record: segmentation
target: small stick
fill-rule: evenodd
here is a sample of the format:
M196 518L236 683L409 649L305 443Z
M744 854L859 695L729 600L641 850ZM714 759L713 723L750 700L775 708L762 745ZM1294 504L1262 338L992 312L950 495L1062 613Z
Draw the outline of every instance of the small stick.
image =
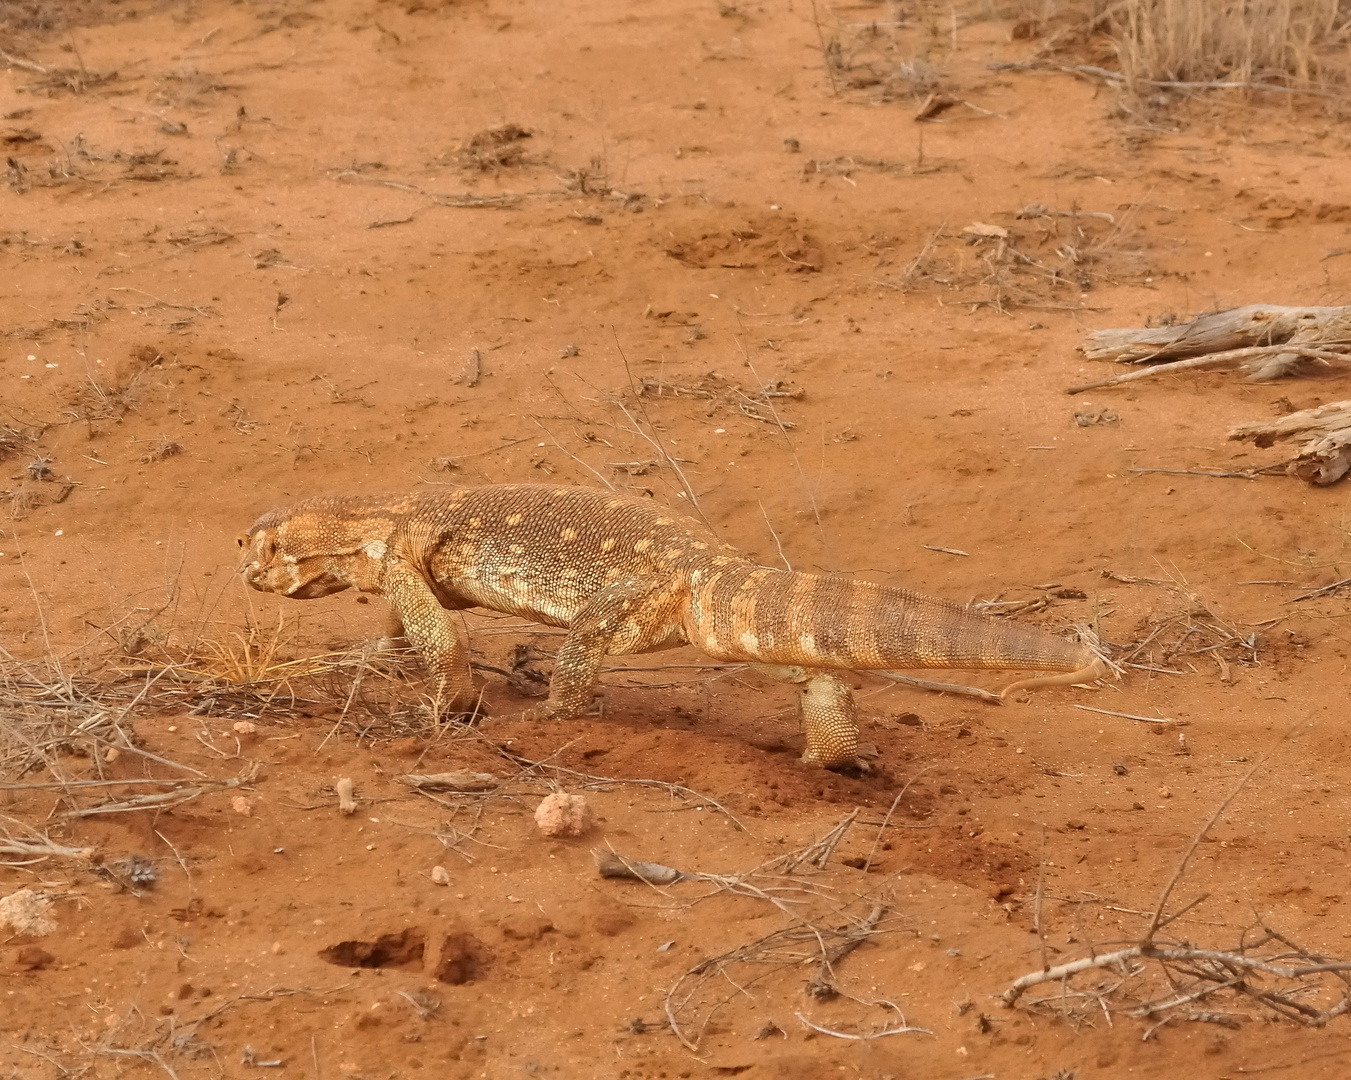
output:
M479 350L476 348L472 350L471 359L470 372L465 384L469 388L476 386L480 380L482 373L481 355Z
M902 798L917 779L933 766L926 766L908 780L893 800L879 827L872 846L864 865L865 871L872 866L875 853L891 817Z
M831 88L832 96L838 96L838 87L835 76L834 67L824 36L815 0L812 0L813 21L816 29L823 62L826 68Z
M1003 700L999 695L981 688L943 682L905 675L892 671L879 671L872 672L893 681L941 693L951 693L973 697L996 704L1004 704Z
M550 769L593 783L627 784L662 788L673 794L679 792L697 801L713 807L726 816L738 831L750 833L745 825L718 801L681 784L642 778L626 778L604 777L583 773L545 760L537 761L516 753L499 744L491 744L498 753L525 769L536 768Z
M643 881L648 884L664 886L699 877L665 865L630 859L612 850L597 850L592 852L597 861L598 874L605 878Z
M1043 971L1050 969L1047 952L1046 929L1042 917L1043 899L1045 894L1046 844L1046 829L1044 823L1041 828L1041 856L1039 862L1038 880L1034 900L1033 921L1035 930L1038 935Z
M45 790L127 785L151 784L165 786L180 787L193 782L181 779L151 779L123 778L119 779L44 782L13 784L0 784L0 790ZM7 699L16 702L20 699Z
M53 856L89 859L94 855L96 849L92 847L80 848L67 847L47 840L39 841L27 841L6 836L0 844L0 854Z
M0 49L0 59L12 66L31 71L40 74L47 74L51 73L52 69L40 64L18 58Z
M785 567L790 572L792 572L792 567L783 550L780 539L769 518L762 501L757 500L757 503L760 508L766 524L776 545L779 556Z
M806 1026L815 1031L841 1039L865 1041L901 1033L914 1033L933 1034L932 1030L911 1026L903 1026L887 1029L870 1034L862 1035L845 1033L823 1027L814 1023L799 1013L795 1013L796 1018Z
M958 549L949 548L947 547L924 544L922 547L928 550L955 555L960 556L965 556L969 557L969 552Z
M1154 934L1160 927L1163 917L1163 910L1173 889L1181 878L1192 855L1210 830L1236 798L1259 768L1266 763L1266 755L1247 771L1229 795L1211 815L1197 832L1183 854L1174 873L1162 890L1149 926L1142 939L1142 946L1151 947Z
M400 782L420 791L474 793L494 790L501 782L501 778L493 774L464 771L455 771L445 773L420 775L416 774L408 774L398 777Z
M723 663L674 663L650 665L604 665L602 670L609 671L625 672L656 671L675 669L687 669L732 670L745 669L751 665L743 662Z
M1317 598L1330 593L1338 589L1351 584L1351 578L1347 578L1326 586L1321 587L1309 592L1293 598L1290 602L1297 602L1313 598Z
M945 230L946 221L937 227L927 240L917 255L908 265L905 271L901 276L900 283L897 288L904 290L920 270L926 257ZM921 171L923 164L923 129L919 133L919 144L916 171Z
M191 882L191 875L187 863L174 845L165 837L163 833L156 829L155 833L169 848L174 855L189 882Z
M622 402L617 402L618 406L635 426L639 435L655 447L680 480L685 493L693 508L705 524L711 527L700 506L693 486L689 481L676 459L669 454L661 442L656 428L653 424L633 379L631 368L618 337L617 330L612 326L612 336L624 367L631 391L638 402L638 406L653 435L649 436L629 413Z
M1221 478L1240 478L1250 480L1258 479L1259 473L1250 471L1221 471L1159 468L1130 468L1129 473L1156 473L1180 475L1194 475Z
M736 342L743 359L756 381L757 386L789 450L805 494L810 505L823 546L829 560L833 563L833 553L822 521L818 504L813 490L808 482L794 443L788 433L787 426L779 415L765 384L761 379L742 340L737 336Z
M857 927L846 940L829 948L823 957L821 963L823 974L850 953L876 932L876 928L886 911L886 905L878 900L869 914Z
M354 783L352 779L344 777L337 780L333 787L339 801L339 811L345 815L351 815L355 813L358 807L354 794Z
M1143 584L1167 586L1174 586L1174 582L1168 580L1134 576L1120 573L1105 568L1101 573L1106 578L1128 584Z
M1069 388L1065 393L1074 395L1091 390L1117 385L1155 375L1180 371L1220 366L1262 356L1289 353L1330 363L1348 363L1351 358L1341 353L1307 347L1291 343L1274 346L1258 346L1230 350L1152 366Z
M1113 711L1079 704L1074 704L1075 708L1087 711L1145 722L1154 723L1188 725L1190 722L1172 718L1158 718Z
M825 869L827 863L847 830L857 818L860 812L860 808L855 808L852 812L804 853L811 863L821 870Z

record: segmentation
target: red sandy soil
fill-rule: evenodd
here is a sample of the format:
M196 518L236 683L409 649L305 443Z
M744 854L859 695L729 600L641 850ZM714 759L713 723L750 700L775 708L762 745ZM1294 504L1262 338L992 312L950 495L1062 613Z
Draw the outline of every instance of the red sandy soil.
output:
M1074 351L1086 331L1247 303L1346 303L1351 262L1351 147L1344 122L1317 98L1120 106L1112 89L1057 72L990 68L1039 49L997 5L773 4L694 1L124 2L84 5L0 4L5 52L40 67L0 66L0 127L9 184L0 191L0 428L10 428L0 546L0 643L17 658L206 657L281 629L282 656L315 655L378 635L381 606L347 594L304 605L248 594L234 574L235 538L261 511L299 496L522 480L611 484L689 509L664 453L678 460L706 516L745 552L773 565L860 573L960 600L1051 598L1025 617L1058 630L1090 623L1115 646L1154 641L1119 683L1042 691L1005 709L856 677L875 770L859 780L804 768L789 690L746 673L681 668L609 674L602 717L533 727L509 719L525 699L485 672L490 719L471 732L417 724L417 672L384 678L380 709L337 677L299 709L249 709L225 692L188 711L163 705L165 681L124 719L144 755L94 762L78 743L7 784L90 777L257 776L169 810L61 816L148 789L5 790L0 823L97 850L106 870L72 859L0 868L0 895L28 885L55 894L55 934L0 940L0 1058L6 1078L202 1076L364 1077L909 1077L1346 1076L1351 1053L1346 1017L1320 1030L1263 1017L1251 1001L1220 997L1161 1026L1081 998L1071 1018L995 999L1020 974L1139 938L1183 850L1254 762L1264 762L1194 855L1169 910L1208 894L1164 935L1227 949L1260 917L1316 953L1351 955L1348 879L1347 596L1294 597L1348 575L1348 489L1133 471L1147 468L1244 470L1279 458L1224 441L1230 425L1347 396L1344 381L1249 384L1222 372L1172 377L1067 398L1065 388L1105 374ZM887 902L879 933L837 964L833 1001L806 995L813 964L734 966L703 985L679 1018L694 1052L672 1035L662 1003L684 971L790 924L778 906L694 881L663 889L597 877L592 847L706 873L744 872L823 834L860 808L826 869L795 877L830 896L803 907L823 927ZM545 781L588 795L599 822L580 840L542 840L531 818ZM397 776L466 768L512 779L496 796L418 797ZM543 770L532 780L494 749L499 745L583 774L681 783L700 796ZM559 639L500 627L475 639L479 659L504 667L516 643ZM407 932L380 968L353 968L352 942ZM150 860L158 880L129 890L105 871L130 854ZM958 100L931 123L912 118L932 88ZM899 1019L928 1031L846 1040L807 1027L868 1035ZM360 810L339 814L332 783L353 778ZM1078 705L1186 722L1163 725L1078 710ZM1017 216L1026 205L1112 216ZM1007 241L962 234L973 222L1007 229ZM832 89L821 41L841 43ZM690 663L680 652L630 663Z

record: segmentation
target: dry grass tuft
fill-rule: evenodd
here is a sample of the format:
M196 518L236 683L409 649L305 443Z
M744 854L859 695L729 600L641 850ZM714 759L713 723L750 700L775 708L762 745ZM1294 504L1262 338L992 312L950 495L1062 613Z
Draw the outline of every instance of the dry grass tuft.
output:
M1098 0L1097 20L1107 28L1115 44L1121 70L1130 86L1163 82L1204 83L1214 82L1261 83L1307 87L1334 85L1344 81L1347 67L1344 47L1351 33L1351 6L1344 0L1118 0L1114 3Z
M285 642L291 633L284 617L279 616L275 627L249 625L244 632L233 631L225 640L201 639L177 667L178 674L212 680L229 685L286 684L296 678L333 671L336 653L287 659L283 656Z

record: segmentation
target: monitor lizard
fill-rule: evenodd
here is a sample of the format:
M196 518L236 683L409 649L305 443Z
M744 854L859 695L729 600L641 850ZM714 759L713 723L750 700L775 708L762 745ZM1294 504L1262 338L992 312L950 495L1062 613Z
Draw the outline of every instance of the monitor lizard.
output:
M1065 673L1024 679L1005 686L1002 697L1024 688L1093 681L1109 669L1093 648L1027 624L991 618L951 602L849 576L803 573L758 566L718 538L707 525L644 498L584 487L508 483L402 496L315 497L263 514L240 540L245 581L256 590L309 600L350 588L383 596L389 602L394 629L422 654L441 702L463 712L478 699L471 677L466 632L452 612L476 606L568 629L557 655L547 700L524 714L532 720L580 717L590 705L604 657L693 645L715 660L751 663L770 676L801 686L799 709L807 739L802 761L832 769L860 768L855 702L842 671L932 667L1047 670Z

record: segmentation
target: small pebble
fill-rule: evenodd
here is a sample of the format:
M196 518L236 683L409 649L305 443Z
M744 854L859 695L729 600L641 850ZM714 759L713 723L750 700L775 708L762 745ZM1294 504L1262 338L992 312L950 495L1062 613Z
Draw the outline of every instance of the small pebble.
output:
M431 873L431 880L438 885L448 886L450 882L450 876L447 870L444 866L438 865L432 868Z

